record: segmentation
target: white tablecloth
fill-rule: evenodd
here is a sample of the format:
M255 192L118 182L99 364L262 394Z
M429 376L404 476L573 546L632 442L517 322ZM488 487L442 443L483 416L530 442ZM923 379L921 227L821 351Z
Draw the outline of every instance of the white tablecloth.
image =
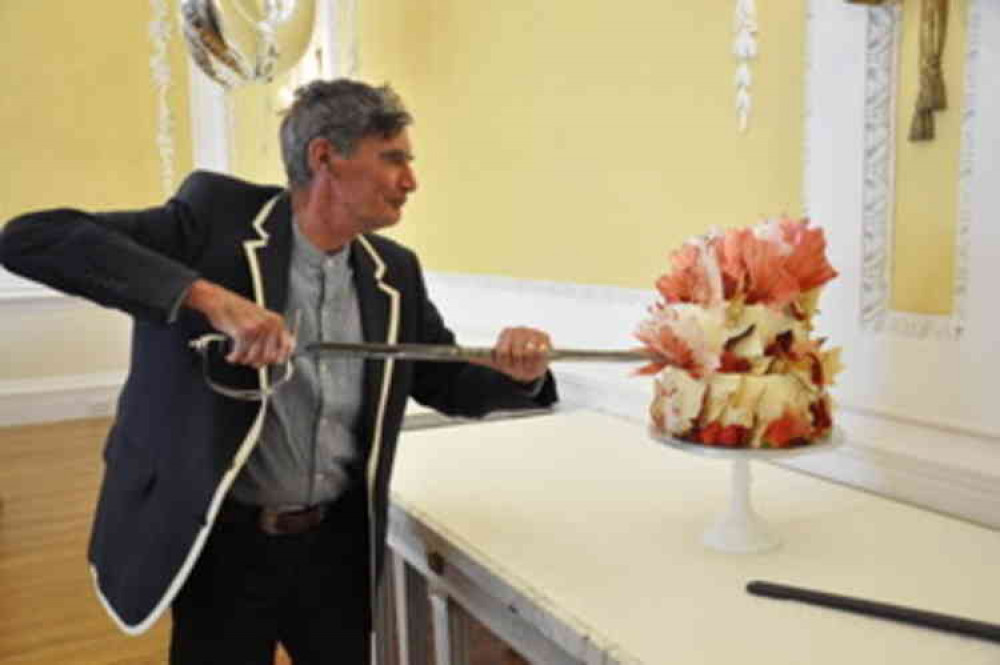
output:
M1000 621L1000 533L764 463L752 463L754 506L785 541L779 549L759 555L727 555L705 549L700 534L728 504L730 463L667 448L649 439L641 426L601 414L577 410L542 417L406 432L400 444L392 500L567 624L607 650L650 665L673 663L916 663L951 664L1000 663L1000 645L814 606L754 597L743 590L750 579L769 580L996 622Z

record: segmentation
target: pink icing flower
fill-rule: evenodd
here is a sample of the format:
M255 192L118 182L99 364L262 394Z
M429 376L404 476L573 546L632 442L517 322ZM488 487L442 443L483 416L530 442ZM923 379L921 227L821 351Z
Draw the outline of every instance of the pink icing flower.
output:
M809 227L809 219L780 218L751 227L731 229L688 244L671 257L672 271L658 280L657 286L667 303L686 302L705 304L715 301L710 274L715 269L720 275L722 296L728 300L743 294L747 303L763 303L779 309L791 302L801 293L821 286L838 275L825 257L826 244L822 229ZM700 243L709 250L710 257L700 251Z
M656 374L669 365L687 371L696 379L712 373L719 367L721 350L712 343L704 329L693 319L680 317L675 309L669 306L660 305L651 309L649 318L642 322L635 334L653 359L650 363L637 370L638 374Z
M743 247L746 242L746 237L751 235L751 231L747 229L733 229L714 239L713 245L722 275L725 298L730 299L744 290L747 278L746 266L743 260Z
M785 262L785 269L796 281L800 291L807 291L820 286L836 277L838 273L828 262L826 256L826 243L822 228L807 229L808 220L804 219L797 222L786 220L782 223L787 237L790 238L793 249Z
M825 257L826 244L822 229L810 228L808 219L779 218L751 227L712 233L692 240L670 255L671 270L657 280L656 287L663 301L651 310L651 317L640 325L636 335L654 360L640 370L640 374L654 374L668 366L678 367L698 378L719 369L723 343L715 338L725 319L722 310L725 301L739 298L747 304L762 304L781 310L787 307L792 315L804 316L796 300L801 293L820 287L837 275ZM698 319L687 313L682 317L677 313L690 303L712 314ZM794 356L819 358L815 349L795 349ZM724 369L732 371L738 368L730 362ZM821 367L817 374L823 380Z
M673 270L657 279L656 286L666 303L694 303L711 307L721 302L723 295L723 279L716 253L710 249L710 240L699 238L685 244L681 249L672 253L670 259Z
M698 249L694 245L686 244L681 249L672 253L670 259L672 270L658 279L656 283L656 288L667 303L692 302L700 270L698 268Z
M635 372L641 375L650 375L658 373L667 366L672 366L688 370L697 378L700 374L691 347L668 326L646 322L640 326L636 336L655 359Z
M746 303L761 303L780 308L792 301L800 292L797 281L785 268L785 258L782 254L783 245L764 239L760 239L749 233L743 245L743 260L747 270Z

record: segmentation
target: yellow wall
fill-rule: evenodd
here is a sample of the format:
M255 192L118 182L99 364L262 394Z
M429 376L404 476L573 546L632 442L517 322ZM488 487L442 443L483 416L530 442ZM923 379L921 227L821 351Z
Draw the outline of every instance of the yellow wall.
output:
M949 109L935 114L936 136L933 141L913 143L907 139L919 88L919 54L920 2L909 0L903 4L903 42L900 55L900 63L896 149L896 200L892 268L892 288L891 307L895 310L924 314L949 314L953 307L956 237L958 217L958 193L962 108L964 93L964 65L967 0L953 0L951 7L943 64Z
M155 205L163 200L157 137L157 99L149 64L153 50L148 28L152 15L149 2L110 0L43 0L10 0L0 3L0 78L6 90L0 98L0 125L3 129L3 148L0 152L0 224L26 210L57 206L103 209ZM92 307L50 309L0 304L0 348L7 350L0 361L0 380L122 370L128 348L128 320L123 316ZM175 29L170 53L174 85L171 100L175 123L175 170L179 178L191 168L186 56ZM169 18L174 21L174 2L169 2Z
M508 275L518 277L646 287L664 270L667 252L688 236L711 227L749 224L762 215L801 213L804 2L758 3L761 55L752 65L754 107L749 134L736 132L731 3L666 3L659 0L634 0L623 6L596 0L508 0L498 3L463 0L364 0L360 13L361 76L373 82L391 81L406 97L417 119L413 132L421 187L396 235L419 251L430 269ZM0 77L8 91L0 100L0 121L4 127L3 178L0 182L0 223L21 211L60 204L99 209L152 205L163 199L156 139L156 94L150 74L149 3L111 0L0 1ZM937 116L939 140L921 146L899 140L893 306L901 310L948 312L951 294L966 0L954 1L945 63L952 109ZM90 307L54 310L0 306L0 348L20 349L0 361L0 379L106 371L123 368L128 326L124 317ZM234 172L254 180L282 181L276 138L279 79L271 88L245 88L234 93ZM186 54L175 24L171 47L176 174L181 178L191 167ZM915 92L917 3L907 0L899 126L906 132Z
M0 124L4 129L4 176L0 181L0 219L5 220L24 209L67 204L91 208L124 207L153 204L163 200L157 147L157 101L149 64L152 48L148 26L152 15L149 2L55 0L33 1L0 2L0 79L7 90L0 98ZM174 79L172 102L175 114L176 171L182 175L190 168L191 160L187 99L187 68L179 37L175 29L171 62Z
M731 54L733 3L635 0L622 4L595 0L506 0L500 3L459 0L367 0L361 4L361 74L367 80L393 82L417 116L413 134L421 187L396 235L419 251L431 269L508 275L529 278L648 287L665 268L667 253L689 236L715 226L744 225L778 213L801 214L803 133L804 3L796 1L759 3L760 57L752 66L754 107L748 134L738 134L734 107L736 62Z

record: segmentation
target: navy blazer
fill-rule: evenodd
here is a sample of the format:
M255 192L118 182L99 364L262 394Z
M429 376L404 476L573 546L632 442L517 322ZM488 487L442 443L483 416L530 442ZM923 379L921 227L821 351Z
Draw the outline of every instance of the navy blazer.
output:
M171 323L172 308L192 280L199 276L241 294L278 313L284 310L292 237L290 200L286 191L203 171L191 174L167 204L146 210L95 214L65 208L28 214L8 222L0 236L0 263L13 272L134 316L130 367L104 451L105 471L88 550L98 596L120 628L130 634L145 631L170 604L196 561L228 489L257 442L267 403L237 401L211 391L203 380L200 362L188 342L212 330L204 315L183 307ZM541 392L531 399L521 385L490 369L468 364L365 360L362 412L357 437L367 490L370 576L381 570L387 523L388 488L397 440L408 396L450 415L481 416L492 410L547 406L556 400L555 384L550 374ZM367 234L355 238L351 258L365 341L451 343L455 340L427 295L418 260L410 250L380 235ZM266 371L240 366L223 366L221 380L231 385L257 388L267 384Z

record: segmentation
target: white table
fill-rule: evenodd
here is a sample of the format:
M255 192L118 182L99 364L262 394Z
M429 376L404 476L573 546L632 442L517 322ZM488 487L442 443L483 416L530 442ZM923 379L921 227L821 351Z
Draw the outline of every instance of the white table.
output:
M763 579L995 622L1000 621L1000 533L764 463L753 463L755 508L784 538L781 549L758 555L729 555L706 550L699 538L707 524L726 506L730 464L670 449L651 441L639 425L596 413L577 411L532 418L407 432L399 448L393 485L390 541L401 632L403 663L417 662L426 648L426 619L413 595L430 588L438 643L452 643L436 654L437 663L462 662L462 607L536 663L590 663L765 663L769 665L811 663L1000 663L999 644L818 607L751 596L744 589L748 580Z
M398 665L402 654L407 662L411 662L410 651L414 654L415 661L425 665L430 647L428 638L431 627L422 601L426 601L428 588L423 578L413 574L409 575L409 595L415 619L408 620L405 586L399 592L393 578L398 577L404 585L405 573L401 561L389 551L387 555L387 561L394 561L399 570L386 576L379 592L375 618L378 633L382 638L373 643L373 661L381 665ZM547 415L552 411L548 408L528 409L494 412L481 419L448 416L410 399L407 404L403 426L403 445L413 430L458 426ZM465 628L462 615L456 612L450 621L459 624L454 636L457 650ZM404 655L397 647L397 640L402 637ZM402 604L397 608L397 594Z
M538 416L551 413L551 409L547 408L525 409L506 411L495 411L479 419L475 419L456 416L449 416L418 403L411 398L407 404L404 421L402 429L406 431L420 429L468 424L477 424L499 420L505 420Z

